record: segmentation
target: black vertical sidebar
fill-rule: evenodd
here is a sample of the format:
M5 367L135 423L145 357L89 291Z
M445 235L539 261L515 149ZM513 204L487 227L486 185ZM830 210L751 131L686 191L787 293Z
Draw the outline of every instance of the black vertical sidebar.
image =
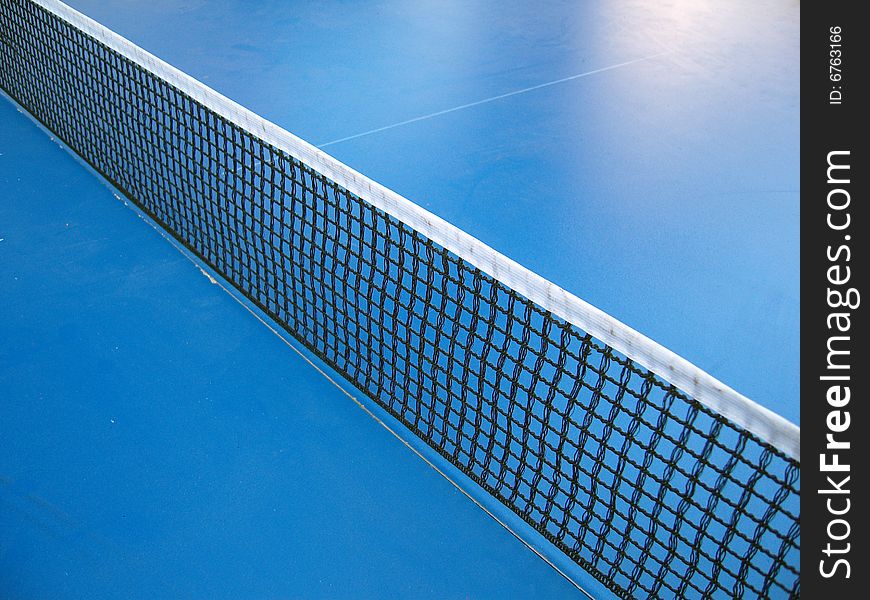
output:
M870 483L870 423L866 406L870 399L870 333L867 326L870 292L865 285L868 270L867 241L870 231L866 137L869 105L865 82L870 68L865 56L870 23L858 16L859 2L803 3L801 25L801 491L801 596L807 598L850 599L870 597L870 532L866 526Z

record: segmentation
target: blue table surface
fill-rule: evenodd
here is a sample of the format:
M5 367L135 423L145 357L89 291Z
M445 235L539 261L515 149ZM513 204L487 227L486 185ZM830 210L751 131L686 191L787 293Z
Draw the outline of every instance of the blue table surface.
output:
M671 349L754 400L798 423L799 417L799 3L788 0L700 3L693 0L505 2L327 2L158 0L142 3L70 0L80 10L233 99L314 144L372 178L402 194ZM581 77L336 143L329 142L587 72Z
M485 513L236 302L30 120L3 99L0 108L0 400L0 598L421 598L571 597L577 589Z
M70 4L225 94L438 214L689 359L733 387L797 423L799 414L798 3L731 2L708 8L693 2L478 3L446 2L315 3L157 0L140 4L75 0ZM7 101L0 108L0 392L0 596L301 597L557 597L575 589L410 451L242 308Z

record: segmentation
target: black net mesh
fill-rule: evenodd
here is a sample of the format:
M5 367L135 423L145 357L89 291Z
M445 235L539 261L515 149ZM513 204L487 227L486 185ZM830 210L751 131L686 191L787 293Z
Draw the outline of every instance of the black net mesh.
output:
M662 379L545 310L311 168L226 119L48 11L25 0L1 0L0 5L0 86L117 188L293 336L620 597L798 596L799 590L799 463L687 396Z

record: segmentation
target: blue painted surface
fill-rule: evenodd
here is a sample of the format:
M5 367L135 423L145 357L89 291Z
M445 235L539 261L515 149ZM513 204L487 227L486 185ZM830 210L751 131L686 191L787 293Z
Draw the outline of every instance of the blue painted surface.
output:
M0 598L152 598L381 597L483 598L572 596L577 590L407 448L208 279L196 267L5 99L0 105L0 399Z
M435 212L686 357L764 405L798 421L798 4L785 1L763 6L741 1L706 9L693 2L517 3L327 3L154 1L145 4L78 0L69 3L229 96L315 144L327 142L575 75L607 70L327 146L329 153ZM570 586L292 353L6 102L0 102L0 340L0 392L4 401L0 423L0 571L5 591L17 596L83 595L202 596L312 596L553 597L570 593Z
M320 144L487 98L640 59L631 64L326 147L336 157L427 208L668 347L751 398L799 422L799 102L799 3L789 1L700 3L693 0L594 2L321 2L160 0L132 5L98 0L73 0L71 4L221 92L311 142Z

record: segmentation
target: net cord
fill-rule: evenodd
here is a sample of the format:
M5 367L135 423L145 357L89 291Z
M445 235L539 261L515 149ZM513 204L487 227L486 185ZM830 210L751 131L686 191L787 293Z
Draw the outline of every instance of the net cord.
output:
M581 329L660 377L733 423L738 425L791 458L800 461L800 428L788 420L744 396L683 358L604 312L512 260L465 232L393 191L373 181L314 146L224 96L93 20L58 0L31 0L107 46L153 73L206 107L316 170L364 201L389 214L558 317Z

